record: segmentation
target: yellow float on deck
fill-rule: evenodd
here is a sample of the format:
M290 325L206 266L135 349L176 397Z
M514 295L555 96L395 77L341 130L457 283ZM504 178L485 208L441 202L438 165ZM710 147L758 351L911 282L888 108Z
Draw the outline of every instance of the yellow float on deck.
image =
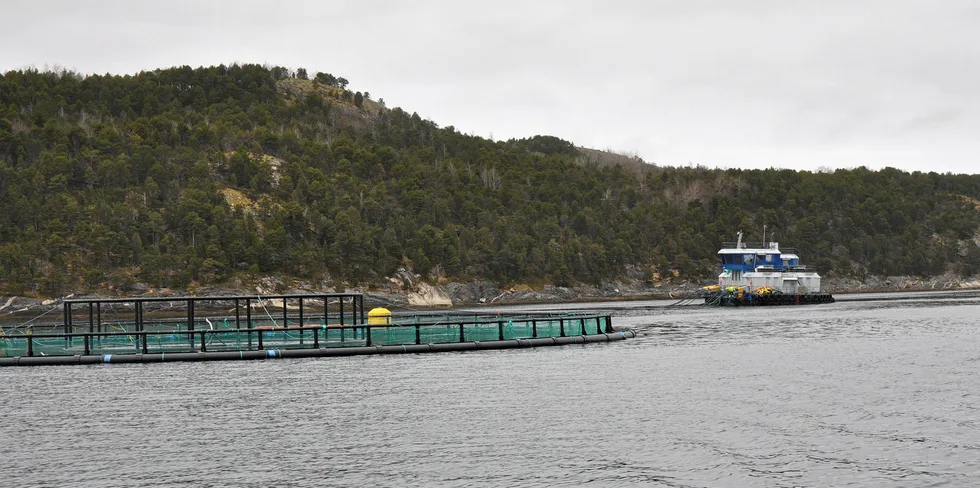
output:
M381 307L372 309L368 313L368 325L392 325L392 313L388 309Z

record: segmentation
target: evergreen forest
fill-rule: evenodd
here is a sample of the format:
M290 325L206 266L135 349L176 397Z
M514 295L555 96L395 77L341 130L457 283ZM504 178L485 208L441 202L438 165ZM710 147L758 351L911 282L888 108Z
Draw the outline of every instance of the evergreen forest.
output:
M58 296L76 291L105 291L136 283L180 289L225 283L240 276L274 275L298 280L321 280L341 286L371 287L406 267L430 280L569 285L621 280L700 280L717 276L717 248L741 230L757 241L765 225L782 245L797 248L803 261L829 276L977 274L980 270L980 176L859 168L817 172L656 166L629 158L601 158L557 137L541 136L499 141L468 135L350 88L348 80L331 74L247 64L196 68L182 67L124 75L82 75L68 71L19 70L0 74L0 295Z

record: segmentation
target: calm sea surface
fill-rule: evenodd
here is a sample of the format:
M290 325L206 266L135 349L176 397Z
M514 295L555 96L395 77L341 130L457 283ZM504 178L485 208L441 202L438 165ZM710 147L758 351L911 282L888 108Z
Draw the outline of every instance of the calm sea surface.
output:
M664 301L592 305L613 312L615 326L638 329L640 337L618 343L508 351L261 361L0 369L0 486L583 486L902 486L980 486L980 294L877 295L886 302L844 296L837 304L802 307L727 309L664 306Z

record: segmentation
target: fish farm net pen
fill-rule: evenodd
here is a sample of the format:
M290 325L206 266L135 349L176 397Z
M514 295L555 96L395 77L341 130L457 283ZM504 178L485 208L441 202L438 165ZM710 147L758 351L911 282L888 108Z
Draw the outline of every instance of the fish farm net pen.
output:
M187 351L242 351L274 348L335 347L508 340L598 334L607 332L608 316L587 317L547 320L502 318L496 321L460 322L453 324L422 323L402 325L378 326L355 325L342 327L322 325L318 326L268 329L262 328L245 329L223 328L175 331L149 330L134 332L113 325L113 332L61 334L48 334L44 333L0 336L0 356L123 354L138 354Z
M610 315L526 312L516 314L437 311L419 314L394 314L382 307L366 312L363 295L347 293L313 295L150 298L68 300L64 302L61 324L51 322L39 323L38 317L23 323L0 328L0 365L71 364L72 359L38 360L43 357L75 358L76 363L90 364L104 356L107 363L114 354L123 362L164 361L164 354L183 353L185 360L232 359L262 358L261 351L270 351L271 357L282 357L280 351L292 351L290 357L336 354L340 350L358 348L357 354L380 352L382 347L436 345L445 346L422 347L419 351L458 350L462 348L526 347L612 340L609 334L613 332ZM616 333L616 341L627 336ZM35 358L21 362L20 357Z

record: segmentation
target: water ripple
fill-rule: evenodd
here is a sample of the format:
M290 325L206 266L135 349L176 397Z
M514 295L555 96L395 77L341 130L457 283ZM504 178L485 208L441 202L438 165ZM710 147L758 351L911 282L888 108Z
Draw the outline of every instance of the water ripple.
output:
M723 309L646 304L610 306L616 326L633 328L641 334L636 339L617 343L523 350L275 361L0 369L0 411L4 416L0 457L5 486L439 486L661 486L665 487L824 486L980 486L980 358L975 349L980 298L965 294L921 295L878 302L853 300L811 307Z

